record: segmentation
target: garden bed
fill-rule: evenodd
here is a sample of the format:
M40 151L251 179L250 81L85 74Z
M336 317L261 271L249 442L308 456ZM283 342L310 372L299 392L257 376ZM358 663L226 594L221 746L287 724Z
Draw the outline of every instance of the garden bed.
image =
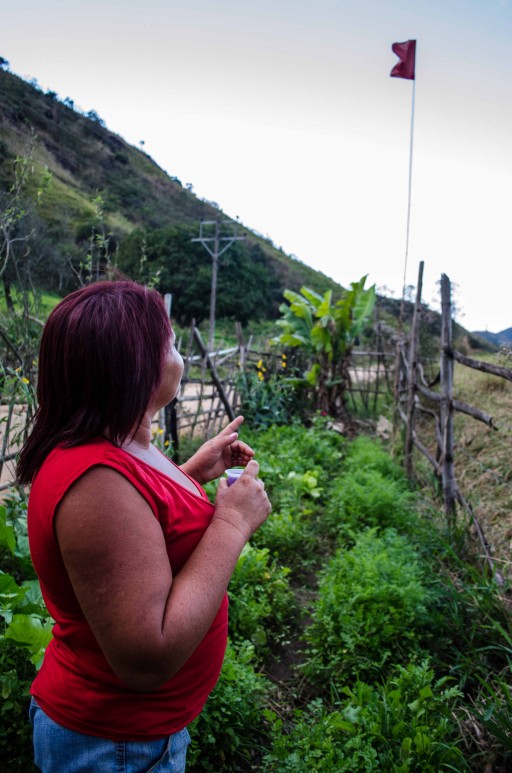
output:
M222 675L203 712L191 727L188 773L282 772L313 773L385 771L507 771L512 760L511 627L499 589L474 566L464 531L449 531L442 516L411 490L401 471L378 441L363 437L351 441L328 429L324 419L308 428L296 424L252 433L244 428L243 437L254 447L273 507L272 514L243 552L230 585L230 639ZM13 771L29 772L30 748L26 713L27 689L47 631L45 612L33 583L24 534L23 503L12 501L4 511L3 544L3 608L7 624L12 614L31 620L24 633L18 624L17 641L7 632L1 639L3 704L0 754ZM212 498L216 484L208 485Z

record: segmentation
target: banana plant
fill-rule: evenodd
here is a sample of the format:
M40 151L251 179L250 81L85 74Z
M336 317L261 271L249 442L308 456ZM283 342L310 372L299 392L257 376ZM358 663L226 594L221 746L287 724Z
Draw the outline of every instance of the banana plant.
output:
M280 306L282 318L276 322L283 332L273 340L283 346L302 348L309 361L309 368L304 374L305 381L314 388L317 408L337 417L346 414L346 392L350 382L349 366L352 349L374 307L375 299L375 284L365 290L366 275L357 282L353 282L340 299L333 304L331 289L321 295L305 287L301 288L300 293L285 289L284 296L288 303Z

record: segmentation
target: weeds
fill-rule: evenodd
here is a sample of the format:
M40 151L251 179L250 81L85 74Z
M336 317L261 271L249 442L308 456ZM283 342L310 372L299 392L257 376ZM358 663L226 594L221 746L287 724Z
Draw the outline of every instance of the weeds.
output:
M428 607L431 595L425 586L423 570L414 550L407 540L392 530L386 530L378 537L375 530L367 530L360 533L352 550L338 549L321 576L318 599L312 615L312 622L305 634L309 647L305 672L320 687L328 677L337 685L350 676L371 674L375 678L392 663L402 662L425 653L422 646L423 633L428 627Z
M304 711L299 711L287 732L283 725L275 715L267 715L272 722L273 742L271 750L264 758L264 771L287 771L291 773L329 773L333 770L350 773L365 773L369 771L394 771L398 773L421 772L434 773L444 770L470 771L455 740L452 711L461 694L457 688L449 685L446 679L436 680L427 660L422 663L397 667L394 674L382 684L373 685L357 680L352 687L342 687L331 709L321 700L312 701Z

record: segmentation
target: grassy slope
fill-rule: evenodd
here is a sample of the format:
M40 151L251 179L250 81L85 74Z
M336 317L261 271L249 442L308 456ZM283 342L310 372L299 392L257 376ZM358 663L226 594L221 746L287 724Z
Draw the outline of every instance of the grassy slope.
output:
M483 530L498 570L506 577L512 580L512 562L509 557L512 537L512 473L510 467L510 449L512 438L512 382L455 364L454 373L454 397L487 413L493 418L494 429L458 411L454 415L455 475L462 493L470 505ZM435 454L436 445L432 420L419 415L416 427L419 439ZM431 489L432 475L430 466L418 452L416 457L418 473L426 485L425 494ZM473 357L512 369L512 361L505 362L498 354L481 351L472 353ZM472 526L475 549L483 555L476 531ZM467 518L460 509L460 518Z
M88 234L95 217L95 209L92 200L98 193L102 196L106 223L116 237L123 237L136 226L157 227L179 224L193 225L204 219L227 218L223 212L197 197L164 171L147 155L104 127L98 122L81 115L49 95L39 91L15 75L0 70L0 160L12 159L17 155L31 155L37 167L50 169L53 177L40 209L41 214L50 227L60 245L73 244L78 236ZM303 283L320 292L330 288L338 295L341 291L340 285L319 272L288 256L266 239L248 230L248 241L259 244L272 261L282 285L298 289Z

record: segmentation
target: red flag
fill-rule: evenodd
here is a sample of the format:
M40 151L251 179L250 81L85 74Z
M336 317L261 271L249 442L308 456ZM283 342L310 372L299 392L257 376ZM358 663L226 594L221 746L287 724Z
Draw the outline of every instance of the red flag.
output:
M395 77L412 80L415 80L415 60L416 40L410 40L405 42L392 44L392 51L399 57L399 61L392 70L390 74L391 77Z

